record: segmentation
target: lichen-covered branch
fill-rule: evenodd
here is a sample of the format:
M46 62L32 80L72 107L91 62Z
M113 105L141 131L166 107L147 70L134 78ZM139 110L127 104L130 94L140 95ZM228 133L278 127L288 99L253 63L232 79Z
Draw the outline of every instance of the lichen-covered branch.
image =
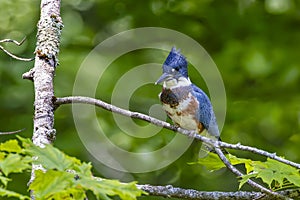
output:
M35 100L34 105L35 109L34 118L34 124L33 143L38 146L42 147L46 144L52 143L55 137L55 129L53 128L54 122L54 107L52 99L54 95L53 82L56 67L58 63L58 56L62 23L60 16L60 0L41 0L41 12L40 19L38 23L37 37L37 41L35 53L35 59L34 68L30 72L32 79L34 82Z
M229 192L222 192L214 191L210 192L204 191L199 191L191 189L184 189L176 187L170 186L172 185L162 186L156 186L145 184L147 185L137 185L138 188L143 190L152 196L160 196L168 198L177 198L195 200L217 200L215 199L222 200L250 200L257 199L262 200L277 199L273 197L260 192L249 192L245 191ZM278 193L285 196L289 198L295 198L300 196L300 190L285 190L278 192Z

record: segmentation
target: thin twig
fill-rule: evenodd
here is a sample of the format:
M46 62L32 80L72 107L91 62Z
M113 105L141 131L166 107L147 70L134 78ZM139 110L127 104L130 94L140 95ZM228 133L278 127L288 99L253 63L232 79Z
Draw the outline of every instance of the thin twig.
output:
M220 141L219 144L220 147L232 149L247 151L260 155L262 155L269 158L276 160L283 163L294 167L300 169L300 164L293 162L283 158L284 157L277 156L276 153L270 153L266 151L253 147L242 145L240 143L236 144L231 144L223 142Z
M15 55L7 50L2 46L0 44L0 49L11 57L17 60L24 61L28 62L34 60L34 58L22 58ZM0 43L5 43L10 42L15 44L16 45L21 46L25 40L27 38L25 37L19 42L15 40L10 39L6 39L0 40Z
M151 123L158 126L163 127L170 130L176 131L187 136L194 138L213 145L217 142L219 147L248 151L257 154L267 157L297 168L300 169L300 164L290 161L278 156L274 153L270 153L266 151L252 147L239 144L230 144L225 142L217 141L211 139L198 134L192 131L189 131L172 125L164 121L162 121L144 114L136 112L132 112L107 103L100 100L88 97L78 96L71 97L67 97L57 98L55 101L55 106L57 107L62 104L79 103L91 104L116 113L133 118L140 119Z
M10 42L16 44L17 46L21 46L26 39L26 37L24 37L19 43L18 41L11 39L4 39L0 40L0 43Z
M15 131L5 132L0 132L0 135L6 135L19 133L25 130L25 128Z

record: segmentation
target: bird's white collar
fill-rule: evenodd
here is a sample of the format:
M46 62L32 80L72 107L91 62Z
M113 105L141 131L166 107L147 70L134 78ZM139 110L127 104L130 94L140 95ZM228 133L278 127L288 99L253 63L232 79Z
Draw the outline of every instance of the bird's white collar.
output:
M169 89L173 89L179 87L183 87L192 85L191 84L191 82L189 78L181 77L178 79L174 78L170 79L168 79L163 83L163 87Z

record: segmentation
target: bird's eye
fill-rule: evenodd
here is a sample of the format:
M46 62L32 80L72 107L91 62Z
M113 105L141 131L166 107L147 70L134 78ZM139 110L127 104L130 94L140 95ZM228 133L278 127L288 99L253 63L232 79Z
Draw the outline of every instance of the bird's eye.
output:
M177 71L179 71L179 67L177 67L173 68Z

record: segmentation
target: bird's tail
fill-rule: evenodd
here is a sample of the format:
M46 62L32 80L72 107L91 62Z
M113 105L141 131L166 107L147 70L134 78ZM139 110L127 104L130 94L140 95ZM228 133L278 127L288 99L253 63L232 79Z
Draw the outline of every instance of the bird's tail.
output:
M204 142L202 142L202 145L198 155L199 158L203 158L207 156L209 152L216 153L212 145L208 144ZM206 131L203 133L200 134L211 139L216 140L222 141L220 137L213 136ZM224 154L229 154L229 152L225 149L221 148L223 149L221 149Z

